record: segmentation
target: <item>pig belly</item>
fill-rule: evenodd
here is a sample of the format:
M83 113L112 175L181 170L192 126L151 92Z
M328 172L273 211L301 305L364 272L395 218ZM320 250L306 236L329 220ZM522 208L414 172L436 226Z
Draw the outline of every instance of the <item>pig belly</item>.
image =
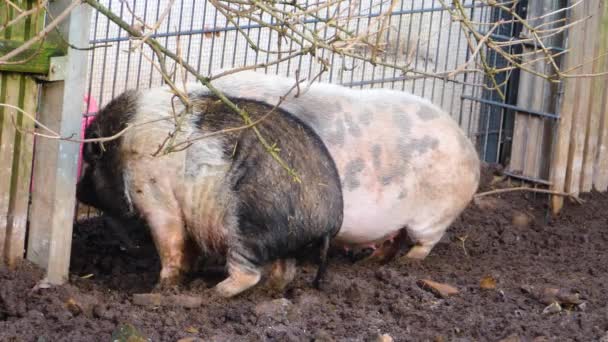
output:
M379 201L373 197L368 189L360 189L362 190L344 193L344 218L342 227L337 236L336 241L343 244L356 246L359 245L363 246L380 242L392 236L407 224L409 213L403 211L407 206L403 201L397 200L399 195L398 190L386 192L383 200Z

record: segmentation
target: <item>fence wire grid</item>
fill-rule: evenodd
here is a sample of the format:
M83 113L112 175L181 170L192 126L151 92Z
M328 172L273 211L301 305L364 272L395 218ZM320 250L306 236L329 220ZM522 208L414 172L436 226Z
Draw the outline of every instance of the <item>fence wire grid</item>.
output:
M437 77L404 77L400 71L385 66L376 66L323 50L321 57L329 61L331 67L318 80L356 88L389 88L410 92L428 99L449 112L475 144L482 159L489 162L503 162L508 159L513 132L513 98L501 99L496 92L482 87L489 84L489 78L481 73L461 73L449 80ZM399 0L389 18L389 28L383 35L384 48L380 58L398 64L409 62L415 69L435 73L454 70L469 60L471 54L466 35L457 21L453 21L448 11L437 0ZM246 40L231 23L206 0L186 0L175 2L165 20L152 37L173 51L180 50L183 60L196 67L198 72L209 75L223 68L248 66L272 60L270 54L252 49ZM89 54L89 71L87 79L87 93L94 106L88 106L85 116L94 115L96 110L127 89L154 87L163 84L162 77L150 61L152 53L144 48L143 53L129 52L135 43L129 39L128 34L97 11L92 17L90 40L93 49ZM463 7L471 22L486 28L501 18L508 19L490 36L496 40L509 40L518 36L522 28L505 13L481 0L462 0ZM106 0L101 2L127 22L135 24L133 13L148 23L155 23L170 1L130 0ZM339 6L348 6L351 18L347 28L357 33L363 32L374 18L384 14L390 6L390 2L379 0L353 0ZM321 67L309 54L265 68L265 72L294 77L297 69L303 78L318 74ZM277 33L248 20L236 18L236 23L259 47L269 50L277 49ZM500 68L507 65L506 61L489 50L486 59L490 67ZM512 82L505 82L500 86L502 93L511 94ZM321 23L320 19L309 19L305 24L315 28ZM505 72L496 76L499 83L513 75ZM320 31L325 37L332 36L331 28ZM525 13L527 1L520 1L520 10ZM329 16L329 7L325 13L318 13L318 17ZM506 49L521 49L521 45L512 45ZM307 5L310 0L297 0ZM366 55L372 51L358 51Z

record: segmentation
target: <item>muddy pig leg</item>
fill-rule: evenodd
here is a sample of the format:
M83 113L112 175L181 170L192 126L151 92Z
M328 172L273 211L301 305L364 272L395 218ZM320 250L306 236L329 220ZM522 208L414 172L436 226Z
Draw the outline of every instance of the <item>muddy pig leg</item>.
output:
M317 273L313 281L313 287L320 290L320 284L326 272L327 267L327 263L328 252L330 244L330 239L331 241L330 235L325 235L321 241L320 249L319 262Z
M156 211L151 211L146 217L150 227L152 237L156 246L161 262L160 283L161 287L172 286L179 284L182 280L184 273L190 270L195 260L196 254L196 246L188 237L181 217L156 208Z
M282 259L275 261L272 265L270 272L269 282L271 286L279 290L283 290L294 279L296 272L296 259Z
M453 220L451 219L445 219L437 223L424 225L420 225L413 227L408 227L407 230L409 235L415 244L402 259L404 261L411 259L422 260L426 258L436 244L438 243Z
M215 289L220 296L227 298L232 297L243 292L257 284L261 277L261 271L260 267L254 265L241 256L233 252L229 252L227 260L228 271L229 277L216 285Z

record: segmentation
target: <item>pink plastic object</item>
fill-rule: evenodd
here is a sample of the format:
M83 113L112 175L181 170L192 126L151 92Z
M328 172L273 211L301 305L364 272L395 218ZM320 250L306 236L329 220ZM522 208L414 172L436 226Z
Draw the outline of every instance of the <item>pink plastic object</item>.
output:
M95 99L87 95L85 95L84 101L87 109L84 116L82 120L81 139L84 139L85 135L86 128L92 123L95 118L94 116L89 116L89 114L94 114L98 112L98 107L97 103ZM83 143L80 144L78 167L78 175L80 175L82 166L83 147Z

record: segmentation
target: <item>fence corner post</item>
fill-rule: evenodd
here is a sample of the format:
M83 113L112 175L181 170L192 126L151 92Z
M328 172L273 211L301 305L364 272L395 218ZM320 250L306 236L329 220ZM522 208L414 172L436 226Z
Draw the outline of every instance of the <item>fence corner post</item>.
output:
M61 284L68 280L75 201L75 191L79 151L79 144L67 141L36 137L32 197L27 251L26 258L47 270L47 281L54 284ZM83 102L85 91L87 64L87 50L68 48L66 58L61 61L64 73L61 80L46 82L42 85L42 91L39 118L40 122L64 137L80 137ZM71 13L58 27L59 31L71 46L84 48L88 47L91 9L88 5L82 4L73 9ZM49 3L49 13L54 19L74 2L70 0L57 0Z

